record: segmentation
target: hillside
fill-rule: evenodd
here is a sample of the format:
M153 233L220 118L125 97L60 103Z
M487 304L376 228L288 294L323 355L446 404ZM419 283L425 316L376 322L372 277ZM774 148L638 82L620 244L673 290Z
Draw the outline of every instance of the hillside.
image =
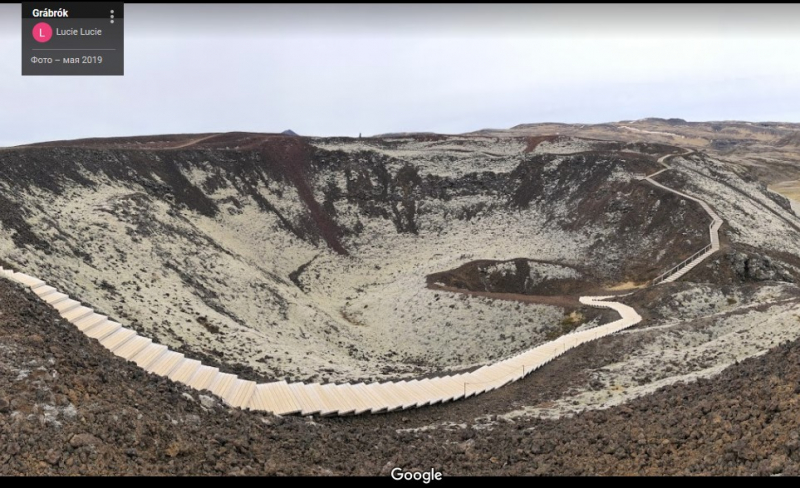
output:
M258 133L192 134L50 142L0 150L0 265L33 275L153 341L220 369L254 381L363 382L412 379L473 370L574 332L616 320L614 313L582 305L579 296L613 294L644 317L635 327L575 348L519 382L473 399L373 417L304 420L230 409L215 398L143 372L84 336L31 294L0 279L4 397L0 397L0 429L12 441L0 461L3 473L189 473L380 474L393 464L412 466L434 458L446 474L744 474L797 473L791 384L800 326L800 218L793 198L800 162L791 145L799 128L790 124L648 119L599 125L533 124L461 135L395 134L364 138L320 138ZM721 217L720 250L675 282L651 287L649 281L709 244L709 216L698 203L641 179L653 174L659 184L705 201ZM58 433L53 445L20 443L34 420ZM352 465L344 456L359 458L371 442L384 446L379 457ZM143 416L114 428L112 420L124 412ZM767 437L757 432L788 447L769 451ZM88 430L80 418L96 419ZM314 466L293 459L317 459Z

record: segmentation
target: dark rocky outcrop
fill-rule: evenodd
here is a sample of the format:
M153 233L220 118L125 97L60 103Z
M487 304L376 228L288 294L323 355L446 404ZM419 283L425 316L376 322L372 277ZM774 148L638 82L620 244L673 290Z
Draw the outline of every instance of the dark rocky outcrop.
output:
M786 265L776 262L768 256L760 254L749 254L742 252L727 253L725 257L732 267L738 278L742 281L777 281L794 282L795 280L793 275Z

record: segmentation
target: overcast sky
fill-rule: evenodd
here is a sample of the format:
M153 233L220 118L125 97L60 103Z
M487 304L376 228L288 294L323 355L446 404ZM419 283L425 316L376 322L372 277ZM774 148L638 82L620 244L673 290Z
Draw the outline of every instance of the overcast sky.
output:
M121 77L21 77L21 4L0 4L0 146L50 140L102 136L234 131L279 132L289 128L302 135L364 135L402 131L463 132L537 122L593 123L650 117L678 117L690 120L800 121L800 5L671 5L649 6L609 5L341 5L185 5L125 4L125 75Z

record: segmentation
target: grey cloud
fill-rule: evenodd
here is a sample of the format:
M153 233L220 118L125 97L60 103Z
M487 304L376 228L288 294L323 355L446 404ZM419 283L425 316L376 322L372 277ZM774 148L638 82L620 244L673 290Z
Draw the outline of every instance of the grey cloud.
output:
M122 77L20 77L19 5L0 5L0 87L0 145L82 137L241 130L273 132L289 128L306 135L350 135L413 130L452 133L542 121L591 123L651 116L681 117L691 120L735 119L800 121L800 68L789 53L800 52L800 5L741 6L687 5L633 6L618 5L434 6L206 5L126 5L126 75Z

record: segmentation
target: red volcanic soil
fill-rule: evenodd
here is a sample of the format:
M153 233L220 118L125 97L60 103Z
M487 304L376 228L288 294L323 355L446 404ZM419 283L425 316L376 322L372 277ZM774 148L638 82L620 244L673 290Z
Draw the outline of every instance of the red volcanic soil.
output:
M276 137L297 137L278 134L240 132L222 133L178 134L99 138L91 138L60 141L51 141L31 144L21 147L75 147L101 149L181 149L187 148L196 149L257 149L264 140Z
M155 150L218 149L252 150L260 153L266 165L276 170L277 174L295 186L300 197L307 207L316 233L336 252L342 255L349 255L339 239L341 232L334 220L325 212L320 203L315 200L308 177L311 171L310 152L307 144L302 137L285 135L239 132L217 134L192 134L83 139L68 141L58 141L34 144L25 147L70 147L96 149L151 149Z
M546 141L551 142L555 140L560 136L557 135L549 135L545 136L532 136L526 138L527 146L524 152L527 153L534 151L537 146L541 143Z
M266 163L280 169L283 175L294 184L300 197L306 205L319 234L332 249L342 255L348 255L347 251L341 243L338 237L342 232L330 216L315 199L307 177L310 171L310 161L309 150L306 142L297 136L267 137L260 145L260 152Z
M35 147L39 148L46 147L74 147L104 149L160 149L180 147L186 147L198 140L218 135L216 134L173 134L169 135L134 136L128 137L93 138L44 142L25 145L24 147Z

